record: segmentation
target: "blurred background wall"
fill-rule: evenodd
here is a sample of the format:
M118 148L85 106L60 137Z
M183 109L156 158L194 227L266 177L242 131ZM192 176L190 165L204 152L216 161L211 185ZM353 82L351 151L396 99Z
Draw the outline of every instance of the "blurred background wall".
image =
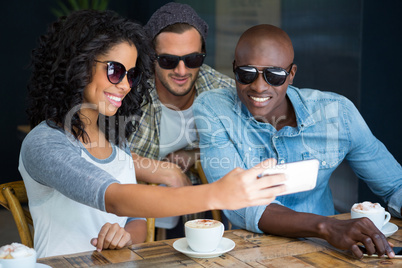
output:
M398 77L402 59L401 44L401 23L402 0L340 0L336 1L316 0L183 0L178 2L190 4L208 23L210 28L207 43L207 55L206 63L231 76L231 65L235 45L240 34L250 26L262 23L274 24L284 29L291 37L295 50L295 62L298 66L294 86L305 87L337 92L344 95L353 101L363 115L375 136L381 140L401 164L402 158L401 117L402 113L401 104L402 95ZM19 0L0 2L1 42L1 88L2 93L0 122L1 126L1 168L0 183L21 179L18 170L18 156L23 134L17 131L17 126L28 124L25 113L26 105L26 85L30 74L28 66L31 50L35 47L37 38L46 31L47 25L56 19L50 8L58 8L57 1L51 0ZM363 182L359 182L347 164L343 163L330 180L337 209L342 212L347 211L354 202L367 200L378 201ZM170 1L158 0L147 1L139 0L112 0L108 7L124 16L145 24L151 15L157 8Z

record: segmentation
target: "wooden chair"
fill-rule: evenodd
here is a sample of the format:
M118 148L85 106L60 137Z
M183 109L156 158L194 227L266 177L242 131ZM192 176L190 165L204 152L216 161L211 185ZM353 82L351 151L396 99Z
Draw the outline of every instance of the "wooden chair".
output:
M155 218L147 218L147 234L145 243L146 242L150 242L155 241ZM157 186L157 184L156 184L150 184L148 185Z
M21 206L21 203L26 204L28 203L28 199L24 183L21 179L20 181L5 183L0 185L0 204L11 212L18 230L19 235L21 240L21 243L29 247L33 248L33 236L30 229L29 224L33 231L33 223L31 215L29 211Z
M155 241L155 218L147 218L147 234L145 243L146 242L150 242Z

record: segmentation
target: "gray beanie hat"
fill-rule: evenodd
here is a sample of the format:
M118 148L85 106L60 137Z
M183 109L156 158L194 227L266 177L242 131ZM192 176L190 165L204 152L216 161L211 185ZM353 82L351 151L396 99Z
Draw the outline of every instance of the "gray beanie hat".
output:
M150 39L152 40L165 28L171 25L178 23L186 23L196 28L202 37L205 44L208 31L208 25L204 20L200 18L193 8L188 5L174 2L171 2L166 4L157 10L151 17L147 23L144 28Z

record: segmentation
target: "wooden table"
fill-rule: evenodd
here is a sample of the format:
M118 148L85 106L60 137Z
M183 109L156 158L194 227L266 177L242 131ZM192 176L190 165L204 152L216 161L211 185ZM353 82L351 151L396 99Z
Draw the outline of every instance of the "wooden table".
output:
M206 259L196 258L191 258L175 250L172 245L177 239L166 240L139 244L120 250L105 250L100 253L93 251L70 255L52 257L39 259L38 262L46 264L52 267L177 267L181 266L190 267L402 267L402 259L374 258L365 257L361 260L355 259L350 252L336 249L323 240L314 238L304 239L294 239L270 235L257 234L243 230L230 230L225 232L224 236L234 241L236 245L233 250L218 257ZM402 246L402 220L392 218L391 222L395 223L400 228L397 232L388 238L395 246ZM350 214L342 214L335 217L341 219L350 219Z

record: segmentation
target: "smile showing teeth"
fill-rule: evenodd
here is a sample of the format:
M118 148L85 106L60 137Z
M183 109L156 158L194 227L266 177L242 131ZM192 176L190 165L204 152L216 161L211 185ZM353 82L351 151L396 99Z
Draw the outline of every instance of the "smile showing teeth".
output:
M114 101L119 102L123 99L115 96L109 95L107 95L108 98Z
M251 99L257 102L264 102L270 99L271 97L260 98L256 97L250 96Z

